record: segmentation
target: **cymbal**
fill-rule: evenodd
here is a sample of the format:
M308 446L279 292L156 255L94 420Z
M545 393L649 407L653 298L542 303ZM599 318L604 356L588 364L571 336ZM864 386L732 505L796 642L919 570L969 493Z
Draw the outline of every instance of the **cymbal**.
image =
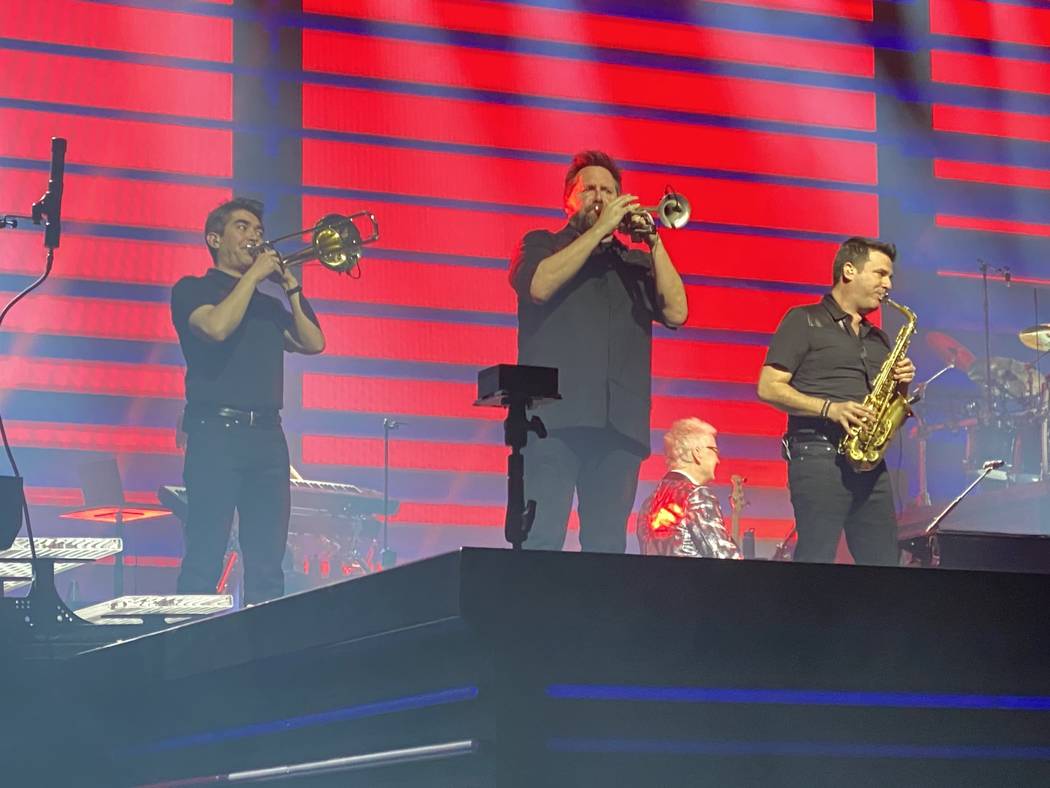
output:
M1037 396L1040 392L1043 381L1041 375L1033 366L1009 357L994 356L990 359L992 396L1021 400ZM977 383L983 384L985 376L984 363L973 364L967 375Z
M976 360L975 355L962 343L945 333L936 331L930 331L925 334L927 346L941 359L944 364L954 364L956 368L968 373Z
M1040 352L1044 352L1050 350L1050 324L1038 324L1024 329L1018 333L1018 337L1021 343L1027 347Z

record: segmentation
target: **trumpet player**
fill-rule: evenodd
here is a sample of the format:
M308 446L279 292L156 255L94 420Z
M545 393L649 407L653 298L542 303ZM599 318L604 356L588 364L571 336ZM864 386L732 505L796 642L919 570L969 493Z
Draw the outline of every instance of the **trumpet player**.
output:
M845 532L847 544L856 564L893 565L898 564L897 527L890 478L883 460L873 470L857 471L837 449L845 432L861 426L875 416L863 403L893 346L889 336L866 319L892 290L896 249L892 243L853 236L841 244L833 261L833 288L816 304L789 309L771 340L758 383L758 398L789 414L782 452L788 463L788 478L798 537L794 560L833 563L841 534ZM892 378L904 389L915 377L915 366L904 356L892 368Z
M203 235L214 265L202 277L184 276L173 288L171 300L172 319L186 362L186 406L181 426L187 436L184 476L189 502L184 532L185 550L178 582L179 593L215 593L235 511L239 512L239 541L245 569L244 602L254 603L281 596L284 590L283 561L290 513L289 454L279 415L283 404L283 352L322 353L326 343L318 319L310 307L294 274L282 266L277 253L263 245L263 203L238 197L214 209L206 218ZM264 280L279 278L290 308L286 309L279 300L256 289Z
M542 415L549 432L547 439L530 441L526 449L526 496L537 501L536 517L525 548L562 550L574 494L578 502L581 548L587 551L624 553L626 546L626 523L635 499L640 463L650 452L651 341L653 320L675 328L688 318L685 289L648 212L643 211L636 195L622 193L620 169L606 153L587 150L575 156L565 176L563 193L567 224L557 232L538 230L525 235L510 266L510 281L518 300L518 363L558 367L561 401L545 406ZM645 249L631 248L616 235L621 230L644 244Z

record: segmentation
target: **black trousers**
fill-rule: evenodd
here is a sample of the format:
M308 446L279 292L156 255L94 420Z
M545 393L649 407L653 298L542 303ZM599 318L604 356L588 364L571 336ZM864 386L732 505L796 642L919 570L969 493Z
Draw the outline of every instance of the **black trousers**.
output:
M622 553L626 551L626 525L634 502L642 457L637 446L611 428L569 428L551 431L545 440L531 435L525 450L525 498L537 501L536 517L531 532L523 546L527 549L563 550L574 491L577 496L581 547L584 551Z
M787 448L788 460L788 478L798 537L794 561L834 563L840 537L844 531L849 549L856 563L874 565L898 565L897 525L890 477L884 462L870 472L856 472L838 451L835 444L825 440L795 441L789 439Z
M283 557L285 553L290 512L289 457L285 436L280 426L247 426L216 418L193 420L187 419L183 426L188 435L184 471L184 480L189 500L189 509L184 531L185 552L178 581L178 593L214 594L220 577L235 510L239 516L238 537L244 569L244 602L255 603L279 597L284 593Z

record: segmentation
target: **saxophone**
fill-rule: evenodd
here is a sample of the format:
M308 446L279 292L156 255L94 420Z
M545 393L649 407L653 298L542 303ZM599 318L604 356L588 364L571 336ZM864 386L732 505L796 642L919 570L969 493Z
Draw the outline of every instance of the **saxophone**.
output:
M840 441L838 450L857 471L871 471L882 461L890 440L901 425L912 413L907 399L892 376L892 371L897 362L904 357L916 329L916 315L909 309L886 297L882 301L903 313L906 321L899 331L892 349L884 362L872 387L863 404L874 412L874 418L860 427L853 427Z

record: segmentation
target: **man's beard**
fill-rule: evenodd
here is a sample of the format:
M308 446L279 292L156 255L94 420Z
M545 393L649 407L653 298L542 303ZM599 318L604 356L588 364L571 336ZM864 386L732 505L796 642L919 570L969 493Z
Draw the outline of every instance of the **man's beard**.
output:
M595 224L599 215L592 207L578 211L570 218L570 223L576 228L581 231L587 230Z

